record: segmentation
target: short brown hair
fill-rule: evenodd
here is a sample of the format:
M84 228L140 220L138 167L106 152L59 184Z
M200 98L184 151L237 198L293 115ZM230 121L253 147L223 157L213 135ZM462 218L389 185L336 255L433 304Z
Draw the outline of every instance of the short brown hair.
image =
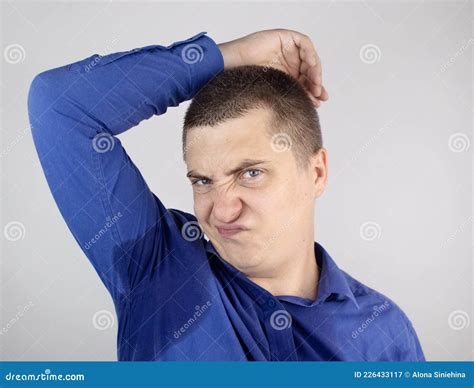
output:
M271 136L281 132L289 136L295 157L301 166L306 166L310 156L317 152L322 146L322 138L318 114L305 90L294 78L282 71L269 67L251 65L232 68L223 71L202 88L194 97L185 115L182 140L183 144L183 158L186 150L186 137L188 130L196 127L217 125L229 119L241 117L250 110L256 108L267 108L271 110L272 114Z

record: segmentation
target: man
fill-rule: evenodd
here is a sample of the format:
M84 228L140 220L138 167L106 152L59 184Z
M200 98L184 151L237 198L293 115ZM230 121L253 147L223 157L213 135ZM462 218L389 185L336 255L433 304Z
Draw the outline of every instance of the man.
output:
M103 56L96 55L37 75L31 85L28 105L34 140L47 181L65 221L113 298L118 318L118 360L425 360L412 323L394 302L342 272L322 246L314 241L314 200L322 194L327 180L327 151L323 148L316 109L329 96L322 84L320 60L309 38L297 32L279 29L259 32L218 46L204 32L166 47L155 45ZM195 216L175 209L167 209L151 191L115 136L195 95L185 118L183 137L184 158L193 188Z

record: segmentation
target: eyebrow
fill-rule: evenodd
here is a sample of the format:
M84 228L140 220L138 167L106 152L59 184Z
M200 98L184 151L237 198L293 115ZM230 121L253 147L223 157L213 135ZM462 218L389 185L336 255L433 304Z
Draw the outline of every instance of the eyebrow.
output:
M266 160L244 159L238 166L231 170L227 172L227 175L232 175L246 168L269 162ZM186 176L189 178L202 178L209 179L209 178L201 174L196 172L192 170L188 172Z

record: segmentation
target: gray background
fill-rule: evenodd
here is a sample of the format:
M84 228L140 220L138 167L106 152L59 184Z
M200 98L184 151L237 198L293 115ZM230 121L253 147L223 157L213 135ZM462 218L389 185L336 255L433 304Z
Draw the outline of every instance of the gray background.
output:
M30 136L26 107L27 90L35 73L84 58L95 53L105 54L153 44L169 44L205 30L219 43L259 30L279 27L299 30L312 37L323 62L324 81L331 99L319 109L325 146L329 152L329 187L316 205L316 240L321 242L344 271L395 300L414 323L428 360L472 360L472 332L472 161L471 130L472 108L472 5L469 1L421 2L354 1L294 2L190 2L184 3L140 2L35 2L3 1L2 6L2 66L1 181L2 187L1 360L115 360L117 323L111 298L71 235L52 200ZM153 118L119 137L154 191L167 206L193 212L192 191L185 177L186 169L179 156L182 117L188 102L162 116ZM374 50L363 47L375 44Z

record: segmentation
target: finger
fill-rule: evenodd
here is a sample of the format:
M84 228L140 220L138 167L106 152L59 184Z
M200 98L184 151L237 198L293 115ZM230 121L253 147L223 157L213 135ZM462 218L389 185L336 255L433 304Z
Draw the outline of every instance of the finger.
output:
M320 59L318 55L315 47L310 38L303 34L295 33L296 36L294 38L295 43L299 49L301 63L307 63L308 68L316 68L311 74L311 80L315 83L317 83L317 77L322 78L322 67Z
M315 107L319 108L321 104L321 101L314 97L313 95L309 94L307 95L310 97L311 101Z
M298 81L304 88L314 103L314 99L319 100L319 104L322 101L327 101L329 97L327 90L325 89L323 85L318 85L320 86L315 85L311 82L309 80L304 74L300 74Z
M310 67L317 66L320 62L319 57L313 43L310 38L305 35L297 33L298 39L294 42L299 49L300 57L301 61L306 62Z
M308 78L313 84L318 85L322 85L322 76L318 68L316 67L312 67L307 70Z
M311 87L315 87L313 85L304 78L304 76L301 76L299 80L300 84L301 83L305 90L308 96L313 104L314 105L318 107L321 105L322 99L317 96L312 92Z
M318 70L315 66L311 67L304 63L302 63L301 68L301 73L300 78L305 78L305 84L306 89L312 93L315 97L321 100L326 100L328 96L327 97L327 92L323 89L321 76Z
M329 99L329 95L327 91L324 87L323 85L322 87L322 91L320 96L319 97L320 100L327 101Z
M319 97L322 92L322 86L319 79L317 79L318 84L312 83L314 82L309 79L312 77L308 76L308 72L304 72L305 66L302 66L300 74L298 80L301 85L309 92L317 98L319 98ZM311 72L310 70L307 71Z
M300 73L306 76L309 81L316 85L320 85L322 82L321 74L319 73L317 68L314 66L310 67L306 62L302 62L300 68Z
M313 67L308 69L307 73L307 77L309 85L308 85L310 89L315 96L319 97L322 91L322 80L317 68Z
M300 76L298 80L299 82L307 92L309 94L314 97L318 98L318 94L316 94L317 90L315 89L317 89L316 85L315 85L310 81L308 79L304 74L300 74Z
M319 62L313 62L319 60L313 57L313 60L309 61L304 60L302 59L301 65L301 69L303 73L307 75L308 79L315 84L321 84L322 80L322 73L321 66ZM302 57L307 57L308 55L303 53Z

